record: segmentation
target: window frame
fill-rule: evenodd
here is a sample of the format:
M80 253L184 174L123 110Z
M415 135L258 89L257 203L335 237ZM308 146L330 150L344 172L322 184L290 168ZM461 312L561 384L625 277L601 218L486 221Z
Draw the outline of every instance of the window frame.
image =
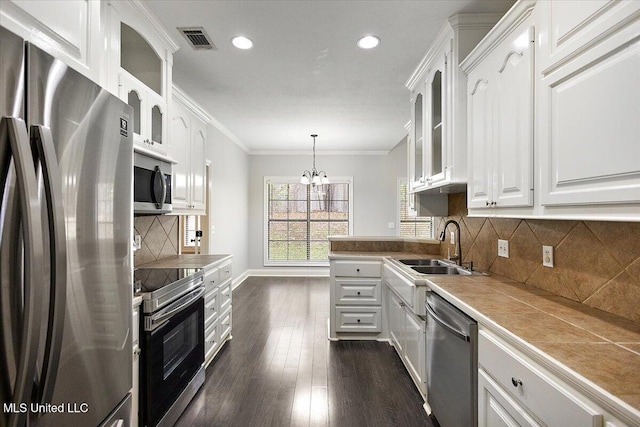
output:
M300 183L300 176L265 176L263 186L263 266L268 267L329 267L329 260L324 261L304 260L270 260L268 247L269 243L269 183L286 184L296 184ZM353 217L354 213L353 206L353 176L341 176L337 177L331 176L331 184L349 184L349 199L348 204L349 208L348 225L348 236L353 235ZM307 236L307 242L309 242L309 236Z
M408 239L427 240L431 240L435 239L434 218L432 215L431 220L431 236L401 236L402 222L403 222L401 214L402 202L401 189L401 185L404 184L406 188L408 198L411 193L409 192L410 186L407 177L398 177L397 180L396 189L397 193L396 198L397 226L397 231L396 235L403 238ZM414 222L418 222L414 218L418 218L415 211L411 211L413 215L409 214L409 210L407 205L408 216L414 219Z

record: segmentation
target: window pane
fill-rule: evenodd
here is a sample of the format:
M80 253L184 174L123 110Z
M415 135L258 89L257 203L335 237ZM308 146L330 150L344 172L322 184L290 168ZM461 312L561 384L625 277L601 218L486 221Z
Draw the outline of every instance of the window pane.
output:
M330 219L335 220L347 220L349 216L349 201L330 201Z
M348 222L344 221L346 222L330 222L329 225L329 235L334 236L344 236L348 235Z
M306 241L302 242L289 242L289 247L288 245L289 250L288 257L289 260L306 260L307 258L306 247L307 249L307 242Z
M321 242L310 242L310 258L313 260L326 260L328 256L329 247L329 243L330 242L326 241Z
M288 207L288 202L284 201L274 201L270 202L269 213L269 219L288 219L288 212L287 214Z
M311 200L311 210L310 215L311 219L329 219L328 205L330 205L323 200Z
M318 240L322 239L326 240L328 236L328 222L314 222L316 221L310 223L310 230L311 234L310 239L313 240Z
M288 184L289 190L289 200L301 200L306 201L307 197L308 189L306 185L301 184L297 183L298 184Z
M345 184L331 184L328 193L330 200L349 200L349 184L343 183Z
M272 182L269 186L269 198L272 200L287 200L288 196L288 184L273 184Z
M269 242L269 259L276 260L287 260L287 241L276 241L274 242Z
M307 225L306 221L302 222L289 222L288 231L288 240L301 240L306 242L307 238Z
M289 219L296 220L306 220L307 216L307 200L301 201L292 201L288 202L289 212Z
M270 221L269 224L269 232L268 234L269 240L286 240L287 236L287 222L277 221Z

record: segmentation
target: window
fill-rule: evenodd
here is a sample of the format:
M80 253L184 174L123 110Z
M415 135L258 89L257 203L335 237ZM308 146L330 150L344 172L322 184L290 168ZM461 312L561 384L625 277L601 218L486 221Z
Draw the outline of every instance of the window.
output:
M399 226L400 237L412 237L433 238L433 217L422 217L416 216L416 212L410 208L410 198L413 197L408 191L408 187L405 180L399 179L399 218L400 228Z
M298 177L270 177L265 179L265 265L327 265L329 248L328 235L350 235L352 228L351 220L352 214L352 178L331 178L331 184L321 186L320 191L314 191L311 186L300 184Z
M199 230L199 223L200 217L193 215L186 215L180 217L181 221L181 251L183 253L195 253L195 249L196 231Z

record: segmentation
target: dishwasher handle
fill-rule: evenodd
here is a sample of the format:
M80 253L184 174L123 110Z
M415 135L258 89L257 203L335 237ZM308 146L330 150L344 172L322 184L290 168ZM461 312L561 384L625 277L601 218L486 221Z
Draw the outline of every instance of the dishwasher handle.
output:
M445 321L438 317L431 305L427 302L425 305L427 313L439 324L450 332L455 336L465 341L470 341L470 336L458 330L452 326L445 322Z

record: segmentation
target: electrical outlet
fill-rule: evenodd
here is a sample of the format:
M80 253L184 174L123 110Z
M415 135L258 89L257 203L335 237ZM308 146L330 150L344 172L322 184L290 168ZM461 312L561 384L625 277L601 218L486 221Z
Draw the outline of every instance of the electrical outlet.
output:
M553 268L554 266L554 261L553 246L547 246L543 245L542 249L543 257L543 266Z
M215 226L212 225L211 228L210 234L215 234Z
M141 236L139 235L134 235L134 246L135 250L137 250L141 249Z
M504 240L498 239L498 256L506 258L509 258L509 244L508 240Z
M456 232L452 231L450 233L450 244L455 244L455 233Z
M395 223L393 222L388 222L388 229L394 229L395 227Z

